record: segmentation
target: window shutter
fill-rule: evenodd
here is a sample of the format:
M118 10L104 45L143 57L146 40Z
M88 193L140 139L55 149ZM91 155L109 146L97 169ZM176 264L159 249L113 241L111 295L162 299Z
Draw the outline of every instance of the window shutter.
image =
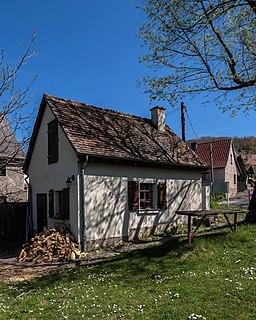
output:
M158 185L158 208L161 209L165 209L167 208L166 191L166 182L160 182Z
M139 209L139 182L135 181L129 181L128 184L128 196L129 206L129 210L134 211Z
M70 207L69 194L69 190L70 189L66 188L62 190L62 218L68 220L69 220L70 214Z
M58 162L58 121L56 120L54 120L48 124L48 164L56 162Z
M53 218L54 216L54 192L53 190L49 190L49 195L48 193L49 201L49 218Z

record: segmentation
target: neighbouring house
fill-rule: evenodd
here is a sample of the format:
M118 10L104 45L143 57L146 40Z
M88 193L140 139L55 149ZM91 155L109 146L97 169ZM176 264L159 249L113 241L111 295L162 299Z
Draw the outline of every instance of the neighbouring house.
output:
M25 163L25 173L29 175L32 197L33 224L35 232L40 232L44 226L48 227L65 223L69 225L74 236L81 245L82 249L119 240L133 239L144 233L166 230L174 224L187 222L175 214L176 210L189 210L202 208L202 196L201 173L206 168L205 164L165 123L165 107L156 107L151 109L151 120L48 95L44 95L40 106Z
M203 180L213 182L213 191L217 193L224 193L237 194L238 190L238 183L239 167L237 162L233 144L232 139L223 139L200 143L195 142L191 144L192 149L196 152L201 159L208 165L210 169L208 173L204 177L203 175Z
M255 185L256 175L256 154L251 154L248 158L245 163L245 171L246 169L248 183L254 186Z
M24 186L24 178L23 167L25 159L25 154L22 149L15 136L10 126L8 121L4 115L0 114L0 202L20 202L27 201L27 193Z

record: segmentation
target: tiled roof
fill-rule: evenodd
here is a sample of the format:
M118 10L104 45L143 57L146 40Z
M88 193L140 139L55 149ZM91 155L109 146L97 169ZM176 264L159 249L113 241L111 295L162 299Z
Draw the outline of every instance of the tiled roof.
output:
M200 158L204 160L207 164L209 166L211 165L210 152L210 144L212 147L212 153L213 167L216 168L225 167L227 163L229 156L230 152L230 148L232 141L231 139L222 139L204 143L198 143L196 153L198 154Z
M0 114L0 158L3 159L25 159L25 155L12 130L10 126L6 117Z
M97 107L82 103L55 97L45 94L40 108L47 103L58 120L68 139L75 150L78 156L85 155L114 159L149 162L182 165L189 167L205 167L205 163L167 126L164 132L159 132L153 125L151 120L107 109ZM29 149L29 153L31 153L35 142L35 132L32 137L32 144Z

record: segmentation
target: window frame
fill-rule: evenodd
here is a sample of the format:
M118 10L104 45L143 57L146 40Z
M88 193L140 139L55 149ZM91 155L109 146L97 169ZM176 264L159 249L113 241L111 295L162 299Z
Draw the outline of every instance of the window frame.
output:
M69 220L70 218L70 190L69 188L65 188L61 190L56 190L54 193L54 199L53 201L54 203L53 208L54 206L54 211L51 218L56 219ZM50 213L50 200L49 202L49 215Z
M130 211L156 211L163 210L167 208L167 197L166 193L167 185L166 181L152 181L152 179L145 179L140 181L128 181L128 207ZM141 196L142 194L145 201L141 201ZM146 201L150 201L148 205L145 205ZM144 203L144 205L140 204Z

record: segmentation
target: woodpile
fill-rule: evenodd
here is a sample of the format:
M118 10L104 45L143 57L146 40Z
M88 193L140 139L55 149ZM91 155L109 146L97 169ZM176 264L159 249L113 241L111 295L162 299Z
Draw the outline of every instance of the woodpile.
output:
M48 229L44 227L43 232L31 239L30 243L25 244L22 249L16 262L29 262L38 263L45 262L68 261L85 258L85 253L81 253L75 240L66 226L60 226L62 227Z

